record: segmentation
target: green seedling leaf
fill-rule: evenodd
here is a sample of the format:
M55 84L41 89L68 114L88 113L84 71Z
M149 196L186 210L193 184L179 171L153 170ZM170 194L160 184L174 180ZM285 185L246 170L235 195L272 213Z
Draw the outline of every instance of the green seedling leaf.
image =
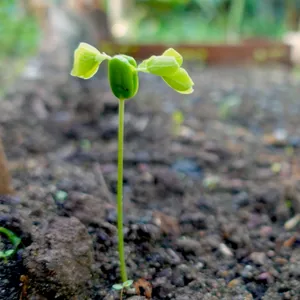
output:
M169 56L174 57L177 62L179 65L180 66L182 65L183 61L183 59L180 53L178 53L175 49L171 48L167 49L163 54L163 56Z
M179 93L184 94L191 94L193 91L193 86L194 84L192 80L184 68L180 68L176 73L171 76L164 76L162 77L165 82L172 88Z
M171 76L177 72L180 67L180 66L177 61L173 56L153 56L148 59L146 64L146 68L148 72L154 75L163 76Z
M96 48L86 43L80 43L77 49L75 50L74 55L74 59L73 68L70 75L84 79L88 79L94 76L95 74L98 70L100 65L104 60L109 59L110 59L110 57L104 53L100 53Z
M125 287L121 284L115 284L111 287L115 290L121 290Z
M228 118L233 116L236 108L240 105L242 100L239 96L235 95L231 95L231 96L225 98L223 102L220 105L219 110L219 114L222 119L228 119Z
M142 61L142 63L138 65L138 71L149 73L152 73L148 70L148 69L147 65L151 59L158 58L156 57L161 57L165 56L166 57L171 57L175 58L176 62L178 63L179 67L182 65L183 61L182 55L178 53L175 49L171 48L168 48L162 55L162 56L153 56L148 59ZM171 75L169 72L167 75ZM159 75L157 74L155 74L155 75ZM162 76L161 74L160 76Z
M88 151L91 149L91 143L88 139L84 139L80 141L80 145L83 150Z
M184 121L184 116L182 112L177 110L174 113L173 111L172 117L173 121L175 124L181 126Z
M11 250L1 251L0 252L0 258L4 258L5 259L9 257L14 254L15 250L16 249L9 249Z
M293 205L291 200L290 199L286 199L285 202L286 207L289 209L291 209Z
M0 233L1 233L7 236L7 237L12 244L13 245L13 249L11 249L4 251L0 251L0 258L6 258L14 254L18 247L21 242L21 239L17 236L11 231L3 227L0 227Z
M55 195L55 200L59 203L61 204L65 202L68 196L68 193L64 191L60 190L56 192Z
M123 283L123 287L128 288L126 287L130 287L133 283L133 280L127 280L127 281Z
M203 181L203 183L204 187L208 188L210 190L214 190L218 186L220 182L220 178L217 176L210 176L206 177Z
M271 167L272 172L277 174L280 173L280 172L282 168L282 167L281 163L277 162L276 162L272 164Z

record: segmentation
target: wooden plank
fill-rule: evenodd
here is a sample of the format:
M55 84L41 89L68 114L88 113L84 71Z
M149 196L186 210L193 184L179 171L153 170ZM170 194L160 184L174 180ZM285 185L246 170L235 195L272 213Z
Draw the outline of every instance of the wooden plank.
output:
M184 56L185 60L199 60L209 64L233 64L256 63L264 63L277 62L287 64L291 64L291 48L288 44L274 42L262 41L250 41L238 44L224 44L216 45L204 44L184 45L155 44L151 45L127 44L120 44L107 41L107 42L101 41L100 50L108 54L112 55L117 53L121 53L133 56L138 59L145 59L153 55L161 55L167 48L172 47L179 51Z

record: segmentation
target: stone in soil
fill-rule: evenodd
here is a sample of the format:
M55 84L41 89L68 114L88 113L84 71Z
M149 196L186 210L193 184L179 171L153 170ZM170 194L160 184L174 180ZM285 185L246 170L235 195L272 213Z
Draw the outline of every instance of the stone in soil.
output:
M74 296L82 295L82 297L88 297L86 288L91 279L92 261L92 242L84 225L76 218L56 217L46 221L41 227L36 229L33 233L33 243L24 250L24 263L27 269L34 295L35 294L46 296L49 299L70 299Z

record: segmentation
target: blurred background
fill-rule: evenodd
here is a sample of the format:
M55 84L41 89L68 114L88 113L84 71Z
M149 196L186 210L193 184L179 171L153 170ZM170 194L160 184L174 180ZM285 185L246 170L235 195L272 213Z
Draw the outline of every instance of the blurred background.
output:
M280 41L295 45L300 44L297 32L299 28L300 0L144 0L112 0L108 1L102 0L2 0L0 4L0 33L1 41L0 56L1 68L5 68L7 62L11 66L10 70L1 71L1 90L8 83L12 75L19 72L27 59L40 51L50 52L63 44L70 50L61 49L60 56L65 55L64 60L68 60L77 44L81 41L88 41L100 47L104 42L113 40L125 44L191 44L216 44L237 43L250 39Z
M299 6L299 1L289 0L268 0L264 1L254 0L138 0L123 1L125 3L118 14L113 15L118 2L121 7L121 1L110 1L107 12L112 14L115 24L112 28L114 36L125 39L131 39L137 42L150 43L167 42L180 43L184 42L191 43L199 42L220 43L235 41L247 38L263 38L281 39L286 32L290 30L297 30L299 26L298 22ZM128 30L121 31L120 21L127 22Z
M2 0L0 4L0 35L1 39L0 58L1 73L0 86L2 91L12 78L22 70L27 59L41 52L52 52L59 47L61 60L69 66L73 50L80 41L87 41L101 48L105 41L113 40L123 44L190 44L216 44L237 43L250 39L280 41L295 45L300 44L297 32L299 25L300 1L296 0L144 0L112 0L108 1L102 0ZM8 62L11 67L6 72L2 72Z

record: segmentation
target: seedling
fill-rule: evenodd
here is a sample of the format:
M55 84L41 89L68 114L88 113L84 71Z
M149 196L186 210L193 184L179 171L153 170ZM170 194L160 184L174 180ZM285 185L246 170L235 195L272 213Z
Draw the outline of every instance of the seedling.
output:
M123 296L124 289L128 289L133 283L133 280L128 280L126 281L121 284L115 284L111 287L115 290L120 291L120 300L122 300Z
M3 227L0 227L0 233L6 235L10 242L12 243L13 249L5 250L1 250L0 253L0 258L6 259L11 256L15 253L20 243L21 243L21 239L17 236L11 231Z
M182 112L178 110L177 110L172 113L173 129L173 133L176 135L180 133L180 129L184 121L184 116Z
M60 190L55 193L54 198L57 204L62 204L66 201L68 197L68 193L64 191Z
M160 56L152 56L138 65L133 57L121 54L111 57L104 53L100 53L96 48L86 43L80 43L74 54L74 63L71 75L84 79L88 79L94 76L98 70L100 65L104 60L108 60L108 78L112 92L119 101L119 116L118 139L118 167L117 190L117 216L118 238L118 246L121 276L123 284L128 281L126 269L124 249L123 222L123 159L124 137L124 111L125 101L135 96L138 90L139 84L138 72L143 72L159 76L164 80L166 84L176 91L182 94L191 94L193 91L193 82L186 70L181 67L183 60L182 56L175 50L171 48L167 50Z

